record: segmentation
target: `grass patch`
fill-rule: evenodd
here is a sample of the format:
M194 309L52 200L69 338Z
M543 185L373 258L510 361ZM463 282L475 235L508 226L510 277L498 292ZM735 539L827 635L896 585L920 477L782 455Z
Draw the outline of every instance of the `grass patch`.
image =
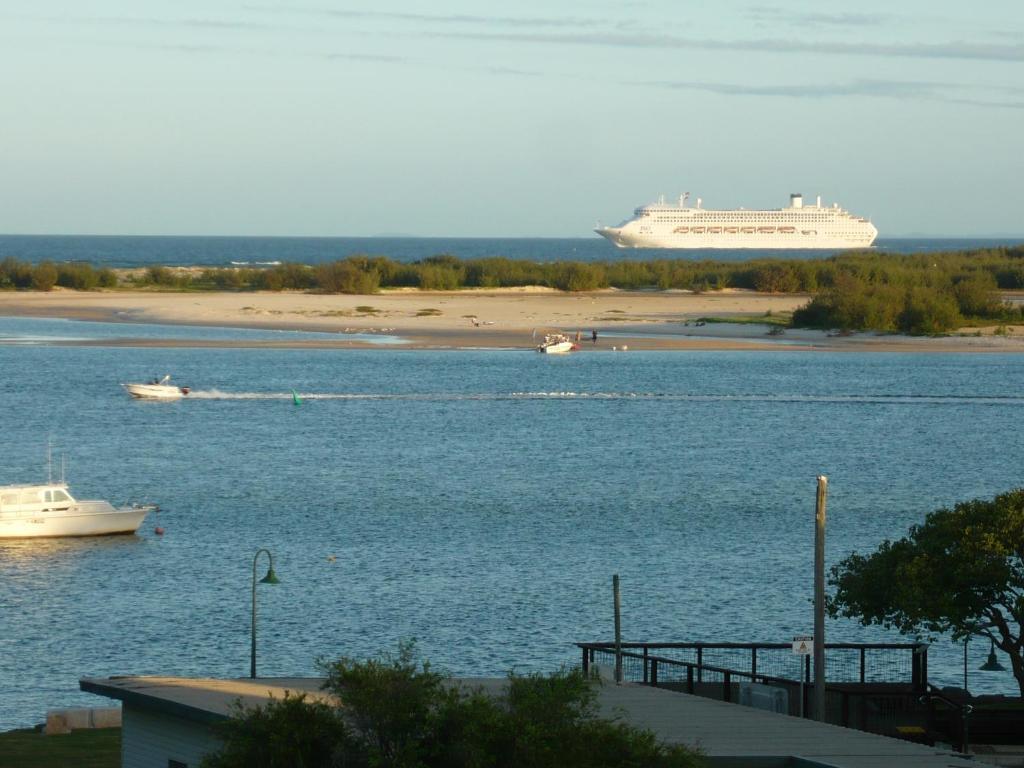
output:
M716 323L747 324L754 324L787 327L791 324L791 313L784 312L752 316L748 315L722 316L714 316L697 318L695 322L701 322L709 324Z
M33 729L18 730L0 733L0 768L102 768L120 768L121 728L75 730L68 734L56 735L46 735Z
M355 307L355 312L359 313L363 315L376 315L380 313L380 310L372 306L368 305L359 305Z
M429 316L438 316L442 314L442 310L434 308L425 308L419 309L416 313L416 317Z
M596 322L635 322L640 323L645 321L641 318L622 316L605 316L596 318Z
M616 309L610 309L605 311L610 314L616 313L621 314L625 313L624 312L624 310Z

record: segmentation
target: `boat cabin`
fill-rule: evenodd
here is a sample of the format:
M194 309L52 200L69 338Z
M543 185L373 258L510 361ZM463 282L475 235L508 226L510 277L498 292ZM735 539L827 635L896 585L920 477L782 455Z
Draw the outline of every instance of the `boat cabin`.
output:
M7 512L13 513L64 510L70 508L75 502L74 498L70 496L65 485L57 484L48 484L44 485L0 486L0 513Z

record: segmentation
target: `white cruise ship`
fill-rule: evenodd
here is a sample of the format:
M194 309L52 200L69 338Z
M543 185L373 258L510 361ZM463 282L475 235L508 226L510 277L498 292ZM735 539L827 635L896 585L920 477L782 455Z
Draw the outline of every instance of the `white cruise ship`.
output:
M816 249L865 248L871 246L877 235L877 230L867 218L854 215L835 204L823 208L820 196L814 205L805 205L801 194L791 194L789 207L770 210L751 210L745 209L715 210L703 208L701 198L697 199L696 207L689 207L689 193L685 193L676 204L666 204L664 200L637 208L632 218L615 227L598 227L595 231L621 248L712 249Z

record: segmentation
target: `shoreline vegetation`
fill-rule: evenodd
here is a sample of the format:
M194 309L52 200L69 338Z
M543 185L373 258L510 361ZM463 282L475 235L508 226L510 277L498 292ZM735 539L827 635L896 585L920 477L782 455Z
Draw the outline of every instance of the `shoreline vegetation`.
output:
M403 332L478 329L474 340L459 340L454 346L476 345L499 330L604 328L615 332L648 323L714 326L700 331L702 336L738 336L759 337L816 333L829 339L865 333L910 336L1012 336L1024 319L1024 246L908 255L856 251L818 260L764 259L743 262L670 260L541 263L500 257L466 260L443 254L404 264L382 256L355 256L314 266L290 263L253 267L174 267L161 265L132 269L96 268L86 263L28 263L9 257L0 262L0 311L7 313L105 320L337 331L391 331L404 322ZM182 310L184 303L213 307L215 295L226 311Z

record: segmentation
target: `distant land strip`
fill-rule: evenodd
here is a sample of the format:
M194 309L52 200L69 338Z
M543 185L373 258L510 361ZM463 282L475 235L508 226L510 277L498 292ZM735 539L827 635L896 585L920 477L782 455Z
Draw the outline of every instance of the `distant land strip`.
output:
M82 291L235 292L297 292L370 296L396 289L422 292L540 288L574 295L611 289L631 291L682 291L709 295L737 289L772 295L802 295L804 299L783 318L775 317L771 323L782 328L810 328L843 332L866 331L915 335L938 335L969 328L995 327L1003 331L1024 321L1024 305L1011 292L1024 290L1024 245L908 255L871 252L853 252L822 259L758 259L747 262L669 259L591 262L563 261L545 263L497 257L464 260L444 253L410 263L397 262L385 256L358 255L315 266L293 263L251 267L173 267L157 265L142 269L117 270L80 263L25 262L9 256L0 263L0 290L48 292L60 288Z

